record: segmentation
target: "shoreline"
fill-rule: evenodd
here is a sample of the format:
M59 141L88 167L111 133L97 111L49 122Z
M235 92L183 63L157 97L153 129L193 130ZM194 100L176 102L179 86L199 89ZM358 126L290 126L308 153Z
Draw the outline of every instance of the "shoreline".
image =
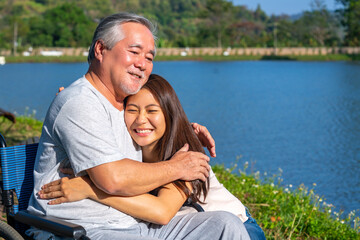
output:
M311 61L360 61L360 54L330 54L326 55L286 55L282 56L274 55L231 55L227 56L221 55L208 55L186 56L173 55L169 56L160 55L156 57L154 61L221 61ZM87 62L87 57L83 56L5 56L5 64L12 63L74 63Z

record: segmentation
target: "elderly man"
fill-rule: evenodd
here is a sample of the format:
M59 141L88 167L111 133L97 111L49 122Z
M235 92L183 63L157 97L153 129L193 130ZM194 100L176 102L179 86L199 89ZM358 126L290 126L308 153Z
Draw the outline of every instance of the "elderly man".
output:
M90 65L88 72L56 97L49 109L45 119L34 171L35 187L29 206L29 211L63 218L83 226L91 239L243 239L248 238L246 230L238 218L228 213L220 212L213 212L175 217L168 225L162 226L143 222L117 210L88 199L59 205L48 205L46 200L38 199L36 195L42 185L65 176L58 169L71 166L76 176L88 175L95 185L104 192L114 195L132 196L148 192L160 186L178 179L187 180L206 179L209 169L208 156L197 152L185 151L179 152L169 161L150 164L141 163L141 151L133 143L124 123L123 101L126 96L137 93L141 87L147 80L152 70L155 47L152 24L145 18L130 13L118 13L105 18L96 29L88 59ZM206 141L212 155L215 155L215 144L205 128L197 125L199 138ZM34 229L29 231L36 239L48 238L50 234Z

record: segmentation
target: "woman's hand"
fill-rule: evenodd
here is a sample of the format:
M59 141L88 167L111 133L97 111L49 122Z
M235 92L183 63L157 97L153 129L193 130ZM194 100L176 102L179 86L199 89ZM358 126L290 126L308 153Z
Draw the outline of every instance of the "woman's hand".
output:
M69 179L68 177L65 177L42 186L41 190L38 192L38 196L42 199L53 199L48 202L49 205L53 205L68 202L73 202L88 198L94 194L93 187L94 187L91 181L86 175L82 177L78 177Z
M211 156L212 157L216 157L215 145L215 141L212 137L210 133L206 127L201 125L197 123L193 123L191 124L193 128L195 133L203 146L207 148Z
M64 91L64 87L59 87L58 93L55 94L58 95L63 89Z

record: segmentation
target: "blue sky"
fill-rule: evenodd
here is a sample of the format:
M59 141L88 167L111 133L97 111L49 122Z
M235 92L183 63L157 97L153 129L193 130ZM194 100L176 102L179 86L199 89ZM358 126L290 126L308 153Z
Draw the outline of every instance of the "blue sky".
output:
M268 16L269 15L274 14L278 15L284 13L290 15L300 13L307 10L311 10L311 3L314 0L230 0L236 5L243 5L247 6L251 10L255 10L258 4L260 4L262 10L266 12ZM322 0L326 5L328 10L333 10L340 7L336 4L336 0Z

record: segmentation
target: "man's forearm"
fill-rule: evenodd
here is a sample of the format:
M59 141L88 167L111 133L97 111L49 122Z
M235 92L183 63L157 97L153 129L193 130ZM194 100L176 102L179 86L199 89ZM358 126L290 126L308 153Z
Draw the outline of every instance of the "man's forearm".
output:
M88 170L89 176L98 188L109 194L124 196L132 196L146 193L158 187L176 180L182 177L179 169L173 161L166 161L154 163L144 163L128 159L124 159L115 162L103 164Z
M100 165L87 170L90 177L93 182L98 188L111 195L128 196L132 196L146 193L158 187L176 180L181 179L186 181L190 181L198 179L205 181L209 175L210 167L208 163L210 159L204 153L188 151L188 146L187 144L177 152L173 156L170 160L153 163L145 163L127 159L117 161Z

